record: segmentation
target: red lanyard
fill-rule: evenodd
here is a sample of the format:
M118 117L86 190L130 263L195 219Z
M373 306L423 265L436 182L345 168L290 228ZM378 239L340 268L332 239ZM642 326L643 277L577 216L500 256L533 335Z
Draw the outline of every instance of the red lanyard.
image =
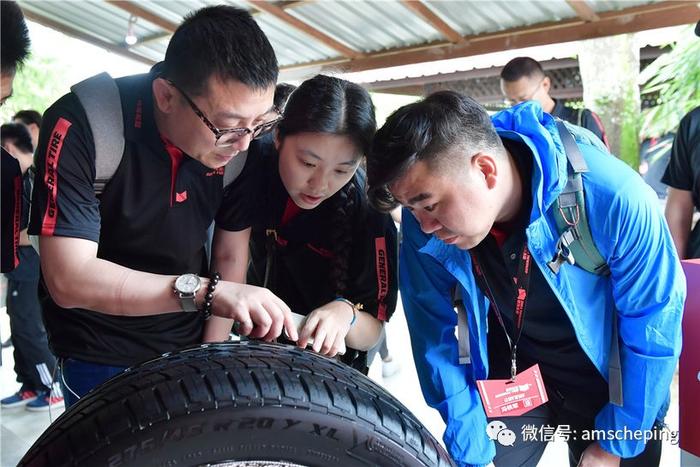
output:
M491 304L499 322L507 338L511 354L511 379L515 379L517 372L516 360L517 344L521 338L529 286L531 262L531 255L526 243L521 252L517 276L513 278L516 289L516 295L514 307L514 322L515 334L514 341L509 335L504 323L500 310L478 260L474 252L470 252L477 278L483 282L485 292Z

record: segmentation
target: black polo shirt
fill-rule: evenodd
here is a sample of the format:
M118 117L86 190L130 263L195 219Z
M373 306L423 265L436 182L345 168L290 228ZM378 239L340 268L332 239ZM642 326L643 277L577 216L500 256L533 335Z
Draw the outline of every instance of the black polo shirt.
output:
M1 168L2 180L1 213L2 217L1 226L1 238L2 244L0 248L1 256L1 272L7 272L11 271L20 263L18 254L21 212L22 206L22 176L19 162L8 152L1 147Z
M581 347L569 318L538 267L532 267L521 338L517 347L517 363L519 373L538 362L548 392L558 391L561 395L584 391L590 394L597 394L596 401L607 398L607 384ZM514 279L518 274L520 255L527 239L525 231L528 224L532 203L531 185L532 171L532 154L524 144L504 139L504 144L514 159L522 178L524 198L520 213L515 220L507 225L495 225L490 234L471 251L477 259L503 318L509 336L514 339L514 308L516 293ZM491 306L488 325L489 379L510 379L510 350L504 332ZM477 284L488 297L485 282L477 279Z
M700 209L700 107L697 107L686 115L681 121L673 144L670 161L661 181L671 187L681 190L691 191L695 209ZM700 222L695 227L689 239L687 252L688 258L700 258Z
M354 303L361 303L365 311L382 321L387 321L394 312L397 299L397 231L391 216L377 212L368 205L364 190L363 173L360 169L350 182L355 186L352 207L341 214L337 211L342 195L341 191L311 210L300 209L291 200L279 175L278 165L279 157L271 138L254 141L249 148L248 159L241 175L243 182L231 188L232 195L227 194L227 203L231 203L231 223L217 225L227 230L239 230L252 227L250 251L251 259L248 275L248 283L263 286L266 272L269 276L268 287L291 307L293 312L305 315L338 297L333 278L334 257L338 252L337 234L339 226L350 224L349 241L342 251L349 257L347 280L342 296ZM354 357L352 364L362 371L366 365L366 356L362 353ZM271 229L277 233L277 241L269 240L266 233ZM271 260L268 273L268 250Z
M5 274L8 279L15 281L34 282L38 281L40 268L39 259L38 255L34 247L27 245L23 245L18 247L16 254L19 261L15 269ZM21 232L28 228L30 206L31 194L34 176L34 168L30 166L22 176L22 186L20 216L19 231Z
M30 234L73 237L98 242L98 257L135 270L159 274L206 273L205 241L207 229L217 214L223 198L223 171L210 169L170 145L168 149L155 124L152 91L153 73L116 79L121 96L125 133L125 148L121 164L100 197L95 196L93 184L95 177L95 148L91 131L84 111L76 96L69 92L45 112L36 158L37 171L32 205ZM82 309L63 309L53 302L42 280L39 292L52 351L59 357L70 357L109 365L126 366L181 347L201 342L203 322L200 314L179 312L142 317L119 317Z
M559 118L572 124L588 129L593 133L609 148L609 145L605 131L600 117L592 111L588 109L575 109L565 106L562 100L553 99L555 102L555 106L551 113L555 117Z

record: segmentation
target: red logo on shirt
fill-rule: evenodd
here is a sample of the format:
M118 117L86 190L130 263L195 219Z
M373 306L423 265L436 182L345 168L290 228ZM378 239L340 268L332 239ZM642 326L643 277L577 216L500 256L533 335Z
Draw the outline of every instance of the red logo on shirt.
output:
M187 200L187 192L186 190L180 193L176 193L175 197L175 201L179 203L181 203Z
M62 146L72 123L64 118L59 118L54 127L48 144L45 156L45 168L44 181L48 194L47 206L44 215L42 223L41 235L52 236L56 227L58 216L58 207L57 203L58 187L59 178L57 172Z
M382 321L386 321L387 306L385 300L388 292L389 274L387 260L387 254L386 241L385 237L377 237L375 240L375 256L378 291L377 301L378 299L378 314L377 318Z
M137 102L134 121L134 127L140 129L142 126L142 100L138 100Z
M220 167L210 172L208 172L204 175L208 177L210 176L214 176L216 175L223 176L224 174L224 167Z

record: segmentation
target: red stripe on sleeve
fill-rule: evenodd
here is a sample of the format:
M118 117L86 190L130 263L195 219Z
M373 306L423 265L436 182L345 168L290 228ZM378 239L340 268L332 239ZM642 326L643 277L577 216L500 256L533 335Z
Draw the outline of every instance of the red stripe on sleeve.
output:
M384 237L375 238L375 254L377 278L377 285L378 295L377 293L378 311L377 318L381 321L386 321L387 310L387 306L384 300L388 292L389 276L388 263L386 245L386 241Z
M610 147L602 122L599 117L596 113L591 111L591 114L600 130L602 136L602 140L605 145L609 150L611 148Z
M61 117L56 123L50 136L46 152L44 182L47 188L48 194L48 199L45 213L43 218L41 230L41 235L51 236L54 235L58 214L57 198L58 186L58 165L64 140L72 123Z
M15 199L13 214L13 261L15 269L19 264L19 259L18 255L19 245L21 215L22 201L23 203L22 192L23 185L22 180L22 176L16 176L13 180L13 188Z

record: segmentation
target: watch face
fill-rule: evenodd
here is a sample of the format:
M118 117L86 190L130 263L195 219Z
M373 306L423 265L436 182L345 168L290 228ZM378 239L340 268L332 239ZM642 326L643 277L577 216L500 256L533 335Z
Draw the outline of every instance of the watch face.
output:
M175 286L176 290L181 293L190 294L196 292L199 288L201 281L197 275L193 274L185 274L180 276L176 279Z

